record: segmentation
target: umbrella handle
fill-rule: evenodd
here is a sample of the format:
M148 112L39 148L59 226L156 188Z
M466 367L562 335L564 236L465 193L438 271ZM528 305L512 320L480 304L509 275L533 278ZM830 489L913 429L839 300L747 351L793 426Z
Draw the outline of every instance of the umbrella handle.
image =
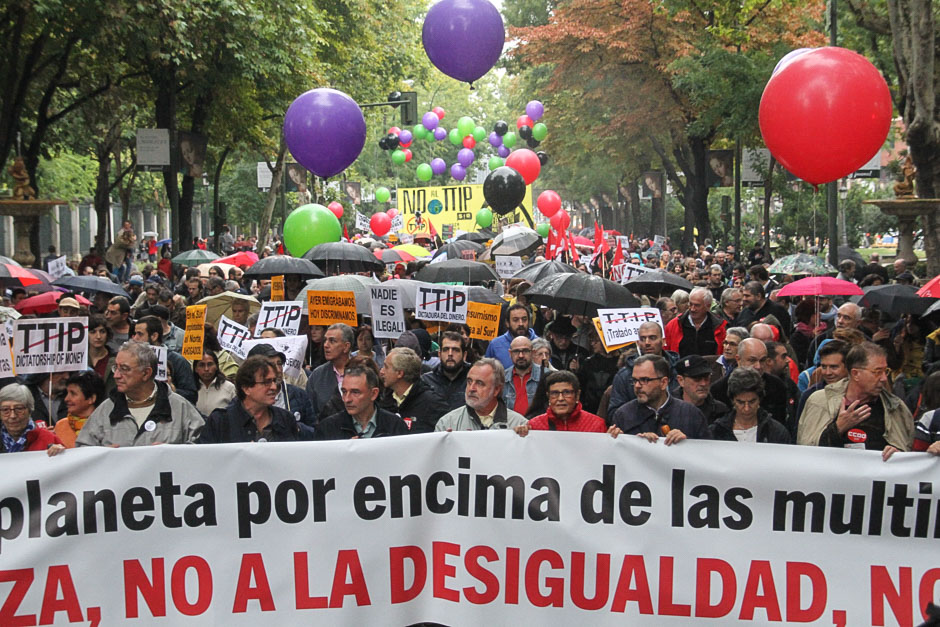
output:
M524 205L520 204L519 207L523 215L526 219L530 227L530 228L534 229L535 227L534 223L529 213L526 209Z

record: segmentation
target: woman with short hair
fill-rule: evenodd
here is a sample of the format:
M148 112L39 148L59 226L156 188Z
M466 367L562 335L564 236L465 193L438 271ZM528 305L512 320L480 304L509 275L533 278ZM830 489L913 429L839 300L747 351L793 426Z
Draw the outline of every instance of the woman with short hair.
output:
M66 417L57 421L54 428L55 433L66 448L74 448L79 433L93 411L104 401L106 396L104 380L94 371L86 370L72 373L66 382L66 393L64 401L68 409L68 413Z
M35 408L33 396L26 386L14 383L0 389L0 439L0 453L9 453L46 450L51 457L65 448L59 439L52 431L36 425L31 416Z
M744 442L790 444L791 440L789 432L785 426L776 420L760 406L764 395L764 384L762 375L754 369L746 367L738 367L728 377L728 397L731 402L731 411L713 422L709 427L715 440Z

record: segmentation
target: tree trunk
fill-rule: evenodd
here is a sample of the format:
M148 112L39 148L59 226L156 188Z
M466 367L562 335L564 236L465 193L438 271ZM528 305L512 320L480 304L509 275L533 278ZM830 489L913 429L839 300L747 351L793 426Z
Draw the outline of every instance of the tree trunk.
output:
M701 138L689 138L689 145L691 157L691 174L686 171L685 220L685 229L682 240L683 251L690 251L694 249L695 229L699 230L698 242L711 238L711 227L708 214L708 192L706 171L708 167L708 152L709 142Z
M776 163L776 159L771 155L768 174L764 187L763 225L764 233L764 246L766 254L770 255L770 205L773 193L772 178L773 180L773 173Z
M174 66L168 65L153 69L150 74L156 90L155 115L157 127L168 129L170 144L170 166L164 168L162 174L171 216L171 234L174 249L177 253L192 249L192 241L183 238L180 228L183 222L191 223L190 215L185 216L185 220L181 220L178 174L180 168L177 132L177 117L176 70Z
M277 158L272 174L271 186L268 191L256 247L256 251L260 254L267 244L273 213L277 200L284 168L284 162L287 150L286 143L282 133Z
M212 205L213 209L212 213L213 219L213 230L215 234L214 247L221 255L221 247L220 240L222 233L222 229L227 221L224 203L220 202L219 197L220 193L219 188L221 173L224 163L231 150L231 147L226 147L220 155L213 176L213 201Z

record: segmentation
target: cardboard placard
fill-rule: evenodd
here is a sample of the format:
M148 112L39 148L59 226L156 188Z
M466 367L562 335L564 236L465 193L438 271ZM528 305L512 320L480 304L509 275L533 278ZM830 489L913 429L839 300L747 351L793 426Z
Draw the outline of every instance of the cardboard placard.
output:
M398 213L391 221L390 232L396 233L404 229L404 217Z
M651 268L630 263L623 263L611 267L611 280L623 284L627 281L635 277L651 271Z
M294 378L299 376L302 370L305 352L307 347L307 335L269 338L245 340L241 346L246 357L253 347L263 344L271 346L286 356L283 368L285 376Z
M367 233L370 231L370 218L367 216L357 211L356 212L356 221L355 228L360 231Z
M262 304L255 330L255 337L259 336L264 329L271 328L281 329L287 335L298 335L300 320L302 313L302 303L295 301L267 301Z
M194 305L186 307L186 325L184 331L183 345L181 351L182 356L189 360L197 360L202 359L205 330L205 324L207 305Z
M522 258L519 256L511 256L497 255L495 258L495 265L497 274L502 278L510 278L517 272L522 269L523 265Z
M416 303L415 312L416 319L427 320L438 322L451 322L466 323L468 297L466 288L418 282L415 299Z
M285 296L284 277L283 275L271 276L271 295L270 297L272 301L285 301Z
M602 330L601 337L606 345L629 343L638 341L638 328L646 322L657 322L662 330L663 327L660 310L655 308L636 308L598 309L598 316Z
M467 306L467 312L466 323L470 328L469 338L474 339L478 339L490 341L496 338L498 335L501 307L498 303L492 304L469 302Z
M330 291L308 290L307 295L308 321L311 326L319 325L326 326L336 323L344 323L353 327L357 327L357 315L355 294L351 291Z
M592 321L602 344L604 347L607 353L609 353L629 345L629 343L627 343L608 345L605 341L603 332L599 318L594 317Z
M61 256L50 261L47 269L48 273L55 279L57 279L67 274L68 274L68 268L66 262L66 256Z
M475 250L470 249L460 250L461 254L461 258L465 260L476 261L477 254Z
M87 367L88 348L87 317L69 317L67 318L35 319L18 319L14 323L13 359L16 374L21 375L37 373L64 372L82 370Z
M243 342L251 338L250 330L246 327L237 323L223 315L220 317L217 334L220 345L223 349L228 351L240 359L245 359L247 353L242 349Z
M372 329L374 338L391 339L397 339L406 330L403 306L399 287L386 287L382 285L370 285L371 299Z

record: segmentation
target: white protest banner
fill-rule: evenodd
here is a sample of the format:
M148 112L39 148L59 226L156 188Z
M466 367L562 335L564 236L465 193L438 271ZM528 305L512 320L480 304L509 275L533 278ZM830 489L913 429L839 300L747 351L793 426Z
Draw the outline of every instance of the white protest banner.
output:
M275 328L282 329L286 335L297 335L302 313L303 303L296 301L267 301L262 303L255 332L258 337L265 328Z
M155 380L164 382L167 381L168 375L168 368L167 363L168 359L167 354L167 348L163 346L156 346L150 345L157 357L157 371L155 375Z
M517 256L511 256L497 255L495 258L495 266L497 274L502 278L510 278L517 272L522 269L523 265L521 257Z
M404 229L404 217L398 213L391 221L390 232L398 232Z
M383 338L398 339L405 330L404 313L400 290L397 286L393 287L385 287L381 285L370 285L371 299L372 329L374 338Z
M666 240L665 236L661 235L654 235L653 241L656 246L660 247L665 244Z
M53 279L57 279L69 273L69 271L66 262L66 256L62 256L49 261L47 270L49 274Z
M15 371L18 375L55 372L64 372L82 370L88 367L88 348L87 317L68 317L66 318L34 319L19 319L14 322L13 354Z
M369 217L357 211L356 212L356 221L355 228L360 231L367 233L371 230L370 221Z
M662 328L661 312L656 308L621 308L617 309L598 309L598 315L603 332L605 344L614 345L638 341L637 333L640 326L648 322L656 322Z
M44 452L4 455L0 486L3 624L174 625L407 625L424 622L451 625L644 626L808 624L812 625L919 625L927 602L937 598L940 506L929 488L940 484L940 463L928 453L896 453L886 464L878 452L781 445L688 440L669 447L633 436L532 431L523 439L506 430L332 442L260 443L126 448L82 447L46 461Z
M284 354L286 359L283 368L285 376L292 377L298 377L302 371L304 358L307 345L307 337L304 335L246 340L241 344L246 356L256 345L268 345L273 347L278 351Z
M10 344L10 336L7 332L7 325L0 325L0 378L6 378L15 376L15 372L13 362L12 350Z
M465 323L468 297L466 288L418 282L415 300L416 304L415 311L415 318L440 322L452 322Z
M239 359L246 359L246 353L243 349L242 345L244 341L250 339L251 335L249 329L222 315L219 320L217 335L220 346L231 353Z
M649 272L651 268L629 263L623 263L611 267L611 280L622 284L634 277Z

